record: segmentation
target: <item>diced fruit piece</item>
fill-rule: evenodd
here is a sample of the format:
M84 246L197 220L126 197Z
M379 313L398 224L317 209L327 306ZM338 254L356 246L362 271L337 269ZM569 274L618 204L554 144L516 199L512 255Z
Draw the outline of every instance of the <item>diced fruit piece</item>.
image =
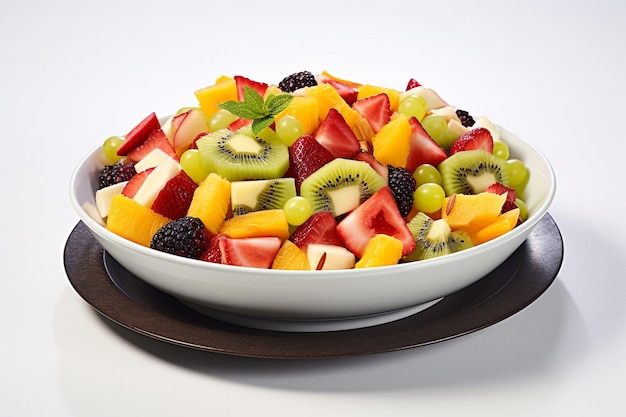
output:
M171 152L167 153L163 150L158 147L151 151L145 156L135 163L135 168L137 172L143 171L149 168L154 168L166 159L172 157L176 157L175 153L173 153L173 147Z
M291 74L280 81L278 85L281 91L288 93L307 87L318 85L314 75L309 71L302 71L295 73Z
M364 268L384 266L397 264L402 256L403 244L399 239L385 234L377 234L369 240L364 250L363 255L360 260L356 263L355 268Z
M408 82L405 90L407 91L417 87L421 86L421 85L416 79L412 78L408 81Z
M519 208L515 208L499 215L495 220L479 230L469 232L471 238L474 243L478 244L486 242L502 235L512 230L518 223L520 211Z
M382 128L371 140L373 147L373 155L380 163L397 167L405 167L407 163L410 147L412 129L408 119L404 116L400 115L382 127Z
M384 93L374 95L362 98L353 103L352 108L364 117L370 125L374 133L379 132L385 124L386 125L390 120L392 111L390 105L389 96Z
M450 155L462 151L482 149L490 153L493 151L493 140L490 132L486 128L478 127L480 128L473 129L461 135L453 144L450 149Z
M386 183L388 180L388 166L384 165L374 158L374 156L369 152L363 150L356 155L355 155L354 159L360 161L368 163L384 180Z
M391 112L396 111L400 100L400 91L394 89L383 87L371 85L363 85L359 87L358 100L361 100L370 97L378 95L382 93L386 94L389 100Z
M315 139L331 153L335 158L353 158L361 149L359 142L354 133L341 114L336 109L331 108L328 113L326 118L321 122L314 134Z
M289 238L289 225L286 219L285 212L281 209L266 210L251 212L227 219L222 225L219 232L227 235L232 238L275 236L283 240Z
M188 210L192 200L195 190L198 186L182 169L178 174L170 179L161 190L158 194L155 200L151 206L152 210L173 220L186 216Z
M208 231L212 234L217 234L225 219L230 205L230 182L214 173L210 173L201 184L197 187L195 191L187 213L188 216L196 217L201 219Z
M181 170L180 164L172 158L168 158L162 162L152 170L143 182L133 197L134 200L147 207L151 207L158 194L169 180L178 174Z
M172 158L177 158L176 152L160 127L152 131L146 140L140 145L134 149L128 154L128 158L132 161L136 163L140 161L155 149L159 149Z
M319 115L319 104L316 98L304 96L294 96L287 108L276 116L274 120L278 120L282 117L288 115L292 116L299 120L302 125L305 134L313 134L318 127L320 118Z
M152 167L138 173L131 178L126 184L123 190L122 189L122 194L129 198L133 198L150 173L156 168Z
M414 194L417 186L411 172L404 168L397 168L389 165L388 170L388 184L402 217L406 217L413 207Z
M448 157L447 152L432 139L424 129L421 124L415 117L409 119L411 127L411 133L409 151L405 168L413 173L419 166L425 164L436 166Z
M238 100L236 83L234 79L228 78L221 78L215 84L195 91L194 93L203 112L209 117L219 110L218 105L224 102L233 100L236 101Z
M240 75L236 75L234 78L236 84L237 94L238 101L244 101L244 91L245 87L251 88L258 92L261 97L263 97L268 87L267 83L255 81Z
M318 142L313 136L305 135L296 140L289 150L290 156L290 161L291 169L296 181L296 189L299 190L302 183L306 178L326 164L334 159L331 153Z
M343 246L330 245L326 244L309 244L307 247L306 252L310 269L315 270L327 270L350 269L354 268L356 259L354 254L348 250Z
M240 129L246 126L252 125L253 121L254 120L242 118L238 118L234 121L229 125L228 124L228 129L232 132L236 132Z
M300 189L300 195L311 202L314 212L331 211L336 217L354 209L385 185L383 178L367 163L350 159L336 158L307 177L302 183Z
M221 262L222 264L266 269L270 268L275 257L281 246L281 239L277 237L269 237L232 238L228 237L219 240L219 246L222 257Z
M375 194L345 217L337 226L337 232L344 242L347 248L353 252L357 257L361 258L370 239L377 234L386 234L401 240L403 244L403 255L410 253L415 247L415 242L395 203L390 187L386 186L378 190Z
M197 108L193 108L176 116L175 117L172 122L174 129L173 145L176 155L180 156L185 151L186 151L198 136L208 131L208 126L207 117L201 109Z
M125 163L121 160L112 165L104 166L100 174L98 188L102 188L121 182L128 181L138 172L135 167L135 164L131 163Z
M505 161L481 149L477 149L455 153L439 164L438 168L441 174L442 180L442 185L448 196L456 193L461 194L476 194L482 192L489 186L497 182L509 187L509 172Z
M448 104L432 89L421 86L417 86L408 90L400 95L400 100L409 95L417 95L421 96L426 100L427 104L428 110L436 109L448 106Z
M220 264L222 263L222 254L219 245L221 240L228 238L228 236L221 234L212 235L209 239L209 242L204 252L200 255L199 259L203 261Z
M331 78L324 75L320 75L317 77L318 83L323 82L332 85L337 91L341 97L345 100L348 105L352 105L358 98L358 89L352 86L348 83L342 82Z
M314 214L304 223L296 229L289 239L305 252L308 244L326 244L338 246L342 246L343 242L337 233L337 222L333 214L327 211L323 211Z
M349 86L356 89L360 88L362 84L360 83L338 77L330 74L328 71L325 70L320 73L320 77L325 77Z
M473 246L473 243L465 231L453 231L448 223L442 218L434 220L427 215L421 212L416 214L407 225L415 239L416 247L410 254L406 256L405 260L414 261L428 259L444 255L466 249Z
M101 218L105 219L108 215L111 203L114 196L121 193L125 186L126 186L127 182L120 182L103 188L96 191L95 198L96 207Z
M84 202L81 206L82 209L95 221L100 225L103 227L107 227L97 208L93 203L89 202Z
M285 240L273 260L271 268L281 270L309 270L310 268L306 253L290 240Z
M121 156L126 156L134 149L143 143L150 135L155 130L161 128L160 123L154 111L147 116L125 136L125 140L118 149L117 154Z
M293 226L299 226L309 219L313 211L311 203L304 197L295 195L287 200L283 206L283 210L287 218L288 223Z
M292 178L276 178L278 179L265 180L235 181L231 183L231 204L233 215L239 215L254 211L282 208L288 200L296 195L295 180Z
M505 194L501 195L493 193L488 193L484 192L474 195L456 194L445 199L442 208L442 217L448 224L452 230L464 229L470 231L477 230L494 221L500 214L506 198Z
M112 200L106 226L108 230L122 237L144 246L149 247L153 235L163 226L171 221L169 218L165 217L138 203L136 201L121 194L117 194Z
M167 253L188 258L197 259L203 254L209 243L209 235L200 219L192 217L183 216L168 223L159 229L152 238L150 248Z
M506 194L506 201L516 202L516 193L514 189L503 185L499 183L494 183L486 188L484 191L493 193L498 194Z

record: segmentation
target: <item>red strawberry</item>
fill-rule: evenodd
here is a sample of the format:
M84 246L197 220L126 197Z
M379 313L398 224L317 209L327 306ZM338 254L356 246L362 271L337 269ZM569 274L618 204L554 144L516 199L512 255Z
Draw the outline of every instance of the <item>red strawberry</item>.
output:
M334 159L333 155L325 148L312 136L308 135L304 135L297 139L290 148L290 163L296 183L297 190L299 190L301 183L311 174L316 171L324 165Z
M163 130L159 127L151 132L147 139L140 145L134 149L128 154L128 158L133 162L137 162L141 160L155 148L159 148L171 157L177 159L179 159L172 145L167 138Z
M236 239L228 237L219 240L218 244L222 255L222 264L269 269L282 243L281 239L277 237L263 237L241 238Z
M327 83L334 87L347 104L351 106L358 98L358 90L353 87L349 85L322 75L318 80L318 82Z
M331 212L327 211L322 211L313 214L308 220L296 229L289 239L300 248L305 251L309 244L326 244L338 246L344 246L344 243L337 233L337 221Z
M371 153L363 150L356 154L353 159L365 162L369 164L387 183L388 180L388 167L382 164L377 160L374 157Z
M505 186L500 183L494 183L486 188L484 191L489 192L495 193L501 195L505 193L508 194L502 208L501 212L504 213L508 211L518 207L516 203L516 191L512 188Z
M335 158L353 158L361 149L358 139L339 111L331 107L326 117L321 123L314 134L315 139L331 153Z
M124 141L118 150L117 154L121 156L126 156L134 149L143 143L150 135L155 130L161 128L160 123L155 113L154 112L150 114L127 134Z
M408 81L408 83L406 89L406 91L410 90L417 87L421 86L421 85L416 79L412 78Z
M233 132L235 132L241 128L252 124L253 120L242 118L238 118L228 126L228 129Z
M409 120L412 128L412 136L411 134L409 153L405 168L411 172L412 172L420 165L426 163L436 166L448 157L444 149L433 140L424 129L419 121L414 116Z
M199 259L208 262L222 264L222 256L221 251L219 245L221 240L228 238L228 236L224 234L216 234L209 239L209 243L204 253L200 257Z
M353 103L352 108L364 117L369 123L372 129L376 134L382 127L390 121L391 113L389 97L384 92L379 94L361 99Z
M492 154L493 148L493 139L491 134L487 128L479 127L465 133L455 140L450 149L450 155L460 151L483 149Z
M170 179L159 193L156 198L151 207L153 211L173 220L177 219L186 215L192 199L194 192L198 185L182 170L178 174Z
M370 239L377 234L386 234L394 237L402 241L403 245L402 255L407 255L415 249L416 243L398 209L389 186L385 186L380 189L366 201L346 216L337 226L337 232L344 242L346 247L355 254L358 258L362 257L365 248Z
M207 135L208 135L209 132L201 132L194 138L188 149L198 149L197 147L197 143L198 139L199 139Z
M249 87L257 91L261 97L263 97L268 87L269 86L265 83L254 81L242 76L237 75L233 77L236 83L236 85L238 98L239 102L244 100L244 91L245 87Z
M123 195L129 198L133 198L147 177L154 169L154 166L138 173L133 176L128 182L122 191Z

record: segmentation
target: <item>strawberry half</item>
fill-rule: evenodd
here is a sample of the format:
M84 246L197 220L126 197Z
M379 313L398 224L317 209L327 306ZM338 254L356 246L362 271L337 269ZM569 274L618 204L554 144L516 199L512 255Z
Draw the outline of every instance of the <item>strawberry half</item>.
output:
M163 130L159 127L150 133L146 140L128 154L129 159L134 162L138 162L156 148L163 150L167 155L177 160L179 159L172 145L167 138Z
M366 201L346 216L337 226L337 232L344 242L346 247L355 254L358 258L362 257L369 240L377 234L387 234L400 240L403 245L402 256L407 255L415 249L416 243L404 220L400 214L389 186L385 186L380 189Z
M199 259L208 262L220 264L222 263L222 256L221 251L219 246L221 240L228 238L228 236L224 234L216 234L209 239L209 243L204 253L200 257Z
M408 91L414 88L421 86L421 85L416 79L412 78L408 81L406 88L406 91Z
M238 100L243 102L244 98L244 91L245 87L249 87L253 89L258 92L261 97L263 97L268 87L268 84L261 82L254 81L243 76L237 75L233 77L235 81L236 85Z
M517 208L516 199L516 191L512 188L506 186L500 183L494 183L486 188L484 191L489 192L495 193L501 195L506 193L506 199L503 205L501 212L504 213L513 209Z
M358 139L339 111L335 108L331 108L326 117L321 123L313 135L318 142L332 154L335 158L345 158L350 159L356 155L361 149Z
M290 166L292 167L293 175L296 181L296 187L299 192L301 183L311 174L327 163L335 159L331 153L325 148L311 135L304 135L297 139L290 148Z
M493 139L489 130L482 127L478 127L463 134L453 143L450 149L450 155L461 151L483 149L489 153L493 153Z
M325 244L339 246L344 246L343 240L339 236L337 232L337 221L331 212L327 211L322 211L313 214L308 220L296 229L289 239L302 250L306 252L306 249L309 244Z
M170 179L159 193L156 198L151 207L153 211L174 220L185 216L191 203L194 192L198 185L182 170L178 174Z
M375 95L358 100L351 107L367 120L375 134L386 124L390 121L391 116L390 101L388 96L384 93Z
M357 100L358 96L358 90L348 84L326 77L322 75L318 77L318 82L327 83L334 87L335 89L344 100L350 106Z
M427 163L436 166L448 157L448 156L444 149L431 138L416 118L414 116L409 120L412 130L410 141L409 153L405 168L411 172L413 172L419 165Z
M281 239L277 237L262 237L240 238L236 239L228 237L225 237L218 242L222 257L222 264L269 269L282 243Z
M242 118L240 117L231 123L228 127L229 131L235 132L241 128L245 126L251 125L253 122L253 120Z
M148 139L148 138L153 131L161 128L160 123L155 113L153 112L146 117L125 136L125 140L118 150L117 154L121 156L126 156L134 149L139 146Z
M144 170L134 175L128 182L122 191L123 195L129 198L133 198L150 173L156 168L152 167Z
M372 153L362 150L357 154L355 155L353 159L365 162L369 164L386 182L388 181L389 173L388 167L384 165L374 158Z

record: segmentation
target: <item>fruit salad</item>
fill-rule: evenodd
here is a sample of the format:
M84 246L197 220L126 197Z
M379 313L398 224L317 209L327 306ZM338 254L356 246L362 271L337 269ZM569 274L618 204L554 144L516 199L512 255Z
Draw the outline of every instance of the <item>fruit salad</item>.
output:
M411 78L403 90L342 79L325 72L316 75L304 70L285 77L275 85L241 76L220 76L215 83L194 92L196 105L180 108L173 116L161 118L151 112L125 135L108 137L101 147L107 162L100 175L94 203L84 206L106 229L137 244L179 256L232 266L294 270L317 270L367 268L419 261L458 252L501 236L526 220L528 212L522 196L530 174L522 161L510 157L508 145L500 136L497 126L485 117L477 117L450 104L431 89Z

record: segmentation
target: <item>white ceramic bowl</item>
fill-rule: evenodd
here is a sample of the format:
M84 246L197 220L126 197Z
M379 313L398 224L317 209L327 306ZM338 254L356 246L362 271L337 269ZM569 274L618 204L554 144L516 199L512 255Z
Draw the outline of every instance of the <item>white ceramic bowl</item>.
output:
M130 272L150 284L205 313L224 320L248 326L275 330L302 331L337 330L378 324L404 317L426 308L442 298L473 283L493 270L504 261L520 246L548 209L555 195L556 184L554 173L548 161L538 150L509 131L500 128L502 137L509 145L512 156L523 160L531 173L524 197L529 209L529 219L512 231L493 240L464 251L429 260L368 269L329 271L281 271L220 265L171 255L141 246L109 232L84 210L83 203L93 203L99 174L103 164L100 148L94 150L79 164L71 179L70 196L72 204L78 215L109 254Z

